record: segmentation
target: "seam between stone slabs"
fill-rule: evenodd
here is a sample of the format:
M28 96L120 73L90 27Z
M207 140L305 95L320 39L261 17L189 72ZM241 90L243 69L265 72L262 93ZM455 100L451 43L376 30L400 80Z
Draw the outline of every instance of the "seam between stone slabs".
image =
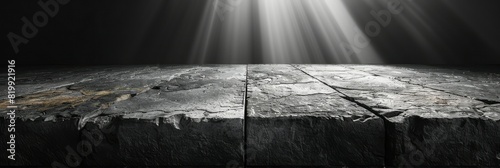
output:
M391 78L390 76L377 74L375 73L364 71L365 70L354 69L350 67L346 66L342 66L342 67L353 70L359 71L370 74L374 76L380 76L382 77L392 79L401 82L411 85L418 86L436 91L445 93L450 94L456 96L463 97L465 98L474 100L479 101L487 105L500 104L500 102L498 101L493 100L483 99L462 95L444 90L440 89L438 89L426 86L422 84L410 83L412 82L401 80L396 77Z
M340 66L348 69L362 72L375 76L377 76L394 80L410 85L417 86L428 89L438 92L440 92L456 96L465 98L466 99L474 100L482 103L486 107L490 107L495 104L500 104L500 102L492 100L476 98L475 97L471 97L464 95L462 95L444 90L430 87L420 84L412 83L409 81L400 80L400 79L396 77L392 77L387 75L383 75L366 71L352 68L347 66ZM486 117L482 113L477 110L478 109L478 105L477 105L472 108L476 114L482 117ZM387 128L395 126L389 122L385 125L386 133L386 137L390 137L392 136L387 133ZM390 142L385 141L389 144ZM389 162L387 163L391 163L393 162ZM398 68L400 67L395 67Z
M248 94L247 96L248 90L248 64L246 65L245 88L243 104L244 108L243 127L243 137L244 135L243 142L244 140L243 147L243 165L244 167L247 166L247 161L246 157L247 149L247 116Z
M400 143L395 144L392 140L398 135L394 134L390 134L395 130L395 125L387 120L386 116L378 115L378 110L375 110L367 105L357 101L351 97L343 93L339 90L340 88L330 85L315 77L309 74L295 65L290 65L301 71L305 74L328 86L346 97L341 97L347 100L355 103L359 105L369 111L380 117L384 120L385 142L385 157L384 162L385 166L391 166L398 167L398 164L394 165L396 157L396 152L392 148L392 146L397 145L403 145ZM473 100L484 103L486 105L491 105L500 103L500 102L487 100L488 99L480 99L472 97L461 95L451 92L444 90L437 89L425 86L421 84L416 84L404 81L402 81L397 78L391 78L391 76L385 75L381 75L347 67L345 68L362 72L370 74L375 76L379 76L393 80L405 83L409 85L417 86L439 92L464 98ZM458 165L447 165L454 167L465 167ZM410 165L411 168L416 165ZM420 145L415 145L418 146Z
M357 101L355 99L340 91L335 87L331 86L315 77L311 75L299 68L295 66L291 65L289 65L295 68L305 74L323 84L330 88L344 96L339 96L342 98L349 101L354 103L360 106L369 111L375 115L383 119L384 121L387 120L385 117L379 114L378 113L377 111L367 105Z
M321 80L320 80L312 75L293 65L289 65L312 78L332 89L342 95L344 96L340 96L340 97L350 102L354 103L370 112L379 117L383 120L384 128L384 140L385 144L384 149L385 149L384 154L384 165L389 165L393 162L390 160L391 156L394 156L394 153L386 153L391 151L392 150L387 148L389 147L387 143L389 143L388 138L393 136L389 135L388 126L391 126L390 121L382 115L381 115L375 110L369 106L360 102L356 101L355 99L340 91L335 87L329 85L325 82Z

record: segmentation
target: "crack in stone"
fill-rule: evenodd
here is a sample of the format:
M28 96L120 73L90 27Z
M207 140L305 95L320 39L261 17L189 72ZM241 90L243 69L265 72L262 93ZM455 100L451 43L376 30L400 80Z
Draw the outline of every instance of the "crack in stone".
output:
M485 104L489 105L500 104L500 101L489 100L485 99L480 99L476 98L474 99L482 102Z
M342 98L351 102L352 102L369 111L375 115L380 117L381 118L385 120L383 121L388 120L383 116L382 116L375 110L371 107L358 101L357 101L353 98L342 92L337 88L333 86L329 85L323 81L313 76L299 68L295 66L291 65L289 65L295 68L305 74L323 84L334 90L344 96L339 96Z
M242 147L243 155L243 165L247 165L247 155L248 143L248 136L247 127L248 125L247 120L248 110L247 112L248 104L248 82L249 84L248 77L248 64L246 65L245 74L245 88L243 104L244 111L243 122L243 143Z
M390 134L392 128L393 129L394 125L390 123L390 122L385 116L381 115L378 111L367 105L355 100L355 99L342 92L336 88L331 86L306 72L296 66L290 65L295 68L314 79L327 86L331 88L337 92L343 95L341 98L354 103L359 106L365 109L383 120L385 138L385 149L386 147L384 158L384 165L389 165L393 162L391 156L392 156L396 155L390 151L392 151L390 144L391 146L390 138L394 136Z
M477 98L469 96L459 94L455 93L440 89L438 89L431 87L427 86L423 84L412 83L411 80L401 80L400 78L392 77L384 75L374 74L376 73L369 72L362 70L356 69L350 68L352 67L343 66L343 67L348 69L355 70L370 74L370 75L383 77L396 80L400 82L403 82L407 84L423 87L424 88L449 94L456 96L462 97L474 100L479 101L485 104L490 105L496 104L500 104L500 102L499 101L484 99ZM438 80L438 83L446 83L444 82L439 82Z

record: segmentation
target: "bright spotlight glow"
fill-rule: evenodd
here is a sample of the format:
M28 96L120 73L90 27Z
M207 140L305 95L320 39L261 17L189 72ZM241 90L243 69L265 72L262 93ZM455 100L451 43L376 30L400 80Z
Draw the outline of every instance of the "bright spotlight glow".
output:
M225 0L216 0L205 8L203 22L199 29L191 58L195 61L204 62L210 54L235 62L251 62L251 60L240 60L260 56L259 61L271 63L303 63L326 62L351 63L380 63L381 59L369 43L360 49L353 46L357 39L369 39L362 32L363 28L357 26L342 1L334 0Z

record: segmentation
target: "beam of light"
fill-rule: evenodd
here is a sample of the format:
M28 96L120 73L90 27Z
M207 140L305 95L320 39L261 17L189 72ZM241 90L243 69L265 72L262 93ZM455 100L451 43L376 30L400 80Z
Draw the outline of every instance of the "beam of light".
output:
M363 28L358 27L342 2L337 0L261 0L214 0L206 6L202 23L197 33L191 57L193 61L204 62L210 55L214 55L226 62L252 62L248 59L257 59L261 62L272 63L318 63L325 62L348 63L380 63L381 59L371 45L363 46L361 51L352 54L355 37L367 38L362 32Z

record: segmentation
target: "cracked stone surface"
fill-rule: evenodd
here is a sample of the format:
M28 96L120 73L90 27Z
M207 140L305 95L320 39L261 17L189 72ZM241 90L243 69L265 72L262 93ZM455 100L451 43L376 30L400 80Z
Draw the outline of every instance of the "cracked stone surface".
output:
M386 151L389 155L385 164L397 166L417 165L422 166L466 166L481 165L490 166L499 165L499 160L495 158L500 149L500 128L498 104L486 103L477 99L492 99L495 92L491 93L489 89L478 89L474 95L466 95L468 91L462 91L471 85L480 88L485 85L494 84L497 78L486 83L476 82L467 79L467 77L478 78L477 76L468 76L466 72L455 75L447 72L437 76L437 72L430 72L423 70L419 72L415 69L386 66L358 66L296 65L299 69L336 89L341 93L387 120L386 126L387 144ZM438 84L451 84L457 78L461 78L464 85L455 85L460 88L449 87L435 88ZM487 94L486 98L478 97Z
M429 88L443 91L448 93L466 97L482 101L486 103L493 104L500 102L500 79L499 68L493 66L471 67L461 67L453 68L449 67L417 66L405 65L407 66L371 66L360 65L351 67L367 72L369 72L383 76L389 77L412 84L420 85Z
M247 159L247 164L262 166L270 165L275 166L291 165L326 166L351 165L383 165L384 159L384 129L383 120L365 109L343 98L341 94L289 65L250 65L248 70L247 129L248 146Z
M244 165L251 166L380 166L408 167L431 166L435 167L452 166L477 166L500 167L500 68L489 66L467 67L440 67L413 65L213 65L194 66L152 65L148 66L100 66L96 67L20 68L16 76L16 100L18 107L16 126L16 162L11 162L4 154L0 155L0 166L24 165L37 166L49 166L55 161L71 167L65 160L69 153L81 152L83 142L92 143L93 147L89 154L81 157L80 166L224 166L235 167ZM7 119L6 82L1 82L0 116L6 119L0 121L0 130L7 130ZM0 131L2 141L0 149L6 149L8 131Z

